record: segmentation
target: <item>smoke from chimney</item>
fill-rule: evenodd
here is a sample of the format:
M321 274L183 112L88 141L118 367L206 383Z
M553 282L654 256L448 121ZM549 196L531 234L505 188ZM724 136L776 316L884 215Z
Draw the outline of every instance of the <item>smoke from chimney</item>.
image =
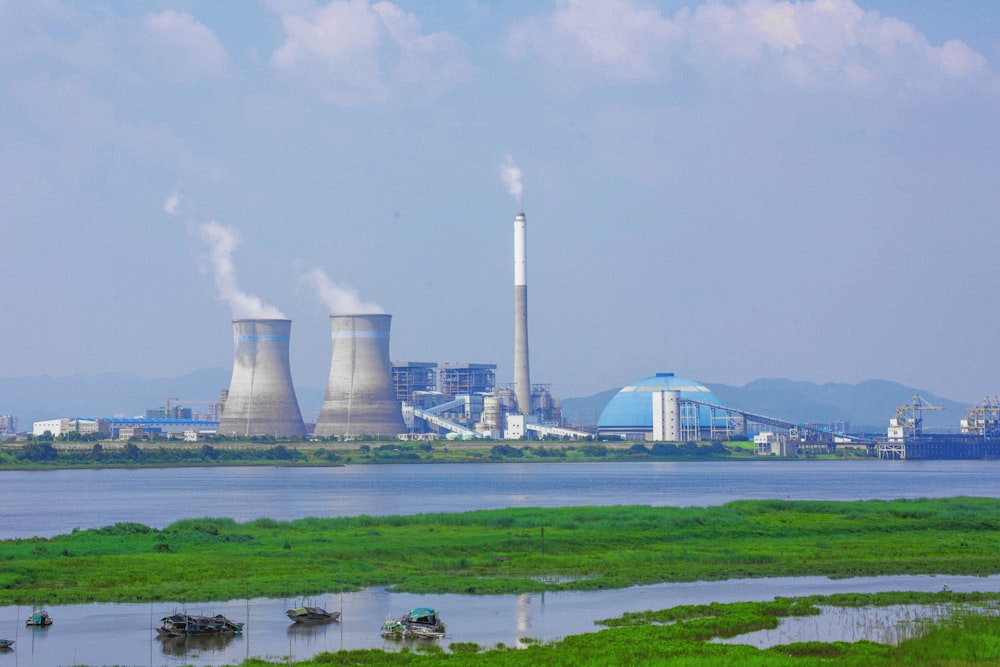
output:
M333 282L322 268L316 268L302 276L313 287L317 295L328 309L330 315L357 314L384 314L385 310L377 304L363 301L359 296L356 290Z
M210 246L210 259L213 270L215 283L220 297L229 304L233 319L285 319L284 315L276 307L263 303L258 297L244 293L238 285L232 260L232 253L241 241L236 230L213 220L200 226L199 231L202 240Z
M512 157L508 155L500 170L500 175L509 193L515 200L516 207L520 210L522 205L523 187L523 173L519 167L514 163Z

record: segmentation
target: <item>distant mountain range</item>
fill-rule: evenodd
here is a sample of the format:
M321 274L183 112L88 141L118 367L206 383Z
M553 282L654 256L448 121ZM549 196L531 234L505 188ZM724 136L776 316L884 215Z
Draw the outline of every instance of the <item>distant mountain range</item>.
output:
M89 376L0 378L0 414L17 416L20 431L30 430L34 421L64 417L142 416L146 410L165 406L167 399L198 411L205 409L205 402L218 401L221 390L229 387L230 369L215 368L202 370L174 378L142 378L135 375L112 373ZM706 384L726 406L795 423L828 423L847 421L852 432L883 433L898 406L907 404L918 390L885 380L868 380L855 384L833 383L820 384L779 379L759 379L740 387L718 384ZM561 399L565 421L574 426L595 426L602 410L620 388L613 388L588 397ZM927 402L946 409L923 412L924 426L934 430L955 430L969 405L949 400L928 392L919 392ZM325 387L296 386L297 399L307 421L314 420L325 393Z

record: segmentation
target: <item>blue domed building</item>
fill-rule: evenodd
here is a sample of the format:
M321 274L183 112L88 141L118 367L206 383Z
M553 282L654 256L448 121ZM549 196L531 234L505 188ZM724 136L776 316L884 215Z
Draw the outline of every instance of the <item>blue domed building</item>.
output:
M618 437L629 440L648 440L653 438L654 407L654 392L679 391L683 429L695 439L703 438L713 427L723 429L727 426L725 414L719 415L710 408L685 401L695 401L715 406L724 407L718 397L709 389L700 383L669 373L657 373L656 375L639 380L623 388L607 403L598 420L598 437Z

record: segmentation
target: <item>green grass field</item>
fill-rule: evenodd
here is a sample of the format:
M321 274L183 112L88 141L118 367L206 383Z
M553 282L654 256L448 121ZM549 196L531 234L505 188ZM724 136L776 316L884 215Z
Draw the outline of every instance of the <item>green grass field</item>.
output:
M637 506L491 510L450 514L238 522L216 518L179 521L161 530L133 523L51 537L0 541L0 604L150 601L200 601L323 594L337 589L387 585L415 593L447 592L484 594L620 588L661 582L806 575L841 577L892 574L996 574L1000 569L1000 499L955 498L947 499L849 502L742 501L705 509Z

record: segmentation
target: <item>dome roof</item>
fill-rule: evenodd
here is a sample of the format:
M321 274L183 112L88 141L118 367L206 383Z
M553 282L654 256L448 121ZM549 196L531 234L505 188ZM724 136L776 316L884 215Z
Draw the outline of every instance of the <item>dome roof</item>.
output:
M598 429L652 429L653 421L652 392L664 390L680 391L680 399L693 400L718 406L724 406L716 395L704 385L683 377L676 376L672 373L657 373L656 375L642 379L623 388L607 403L598 420ZM710 417L707 411L702 411L701 420L704 426L708 426Z

